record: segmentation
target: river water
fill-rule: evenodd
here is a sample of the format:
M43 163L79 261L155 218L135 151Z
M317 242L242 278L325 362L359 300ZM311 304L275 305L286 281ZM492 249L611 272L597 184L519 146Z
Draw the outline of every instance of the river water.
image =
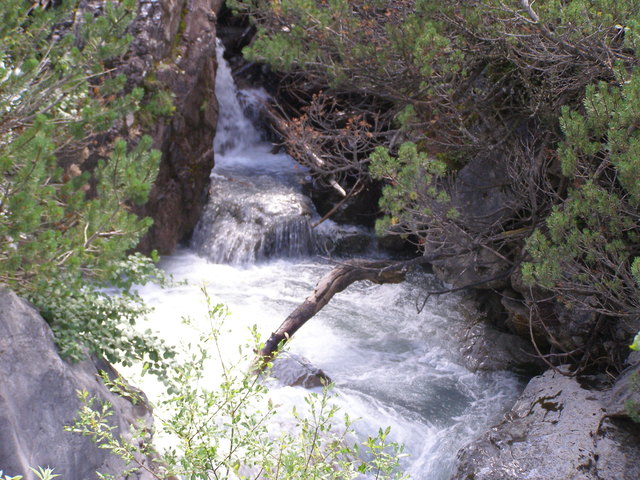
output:
M415 306L423 301L423 290L437 287L437 280L429 274L413 274L405 283L394 285L355 284L339 294L298 332L290 343L291 351L302 355L322 370L336 383L337 402L353 418L361 418L354 427L365 435L376 431L381 426L391 426L391 439L404 443L409 456L404 462L405 470L416 480L443 480L449 478L457 450L501 417L502 413L511 407L522 387L517 377L509 372L473 373L464 368L460 353L460 338L466 324L462 298L454 294L432 297L419 314ZM188 315L197 321L205 316L201 289L204 285L212 299L227 304L231 312L229 323L231 330L224 347L230 357L247 338L246 327L256 324L265 339L311 291L320 278L332 265L318 256L318 244L345 233L332 223L324 224L322 237L308 226L317 216L310 201L301 193L306 174L285 154L274 154L247 117L247 108L259 101L261 92L237 92L226 62L220 61L216 89L220 105L220 123L215 141L216 165L212 173L211 199L190 245L163 259L160 266L177 280L189 281L166 289L150 286L139 292L155 310L148 322L173 344L192 335L178 320ZM306 393L301 387L272 387L272 393L282 403L296 405ZM153 388L142 386L154 397Z

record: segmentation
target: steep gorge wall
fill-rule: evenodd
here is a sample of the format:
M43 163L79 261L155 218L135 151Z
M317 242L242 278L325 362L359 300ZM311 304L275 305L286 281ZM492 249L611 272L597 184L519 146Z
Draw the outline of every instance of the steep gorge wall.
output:
M221 9L222 0L141 0L139 15L132 26L133 42L130 57L122 67L130 82L140 85L146 83L148 88L170 91L173 95L175 110L170 118L157 122L149 128L154 141L154 147L162 152L160 170L148 203L137 209L137 214L154 218L154 224L138 246L144 253L156 248L162 254L170 253L181 240L191 232L200 216L205 201L210 172L214 164L213 145L218 109L214 91L216 66L215 44L217 13Z

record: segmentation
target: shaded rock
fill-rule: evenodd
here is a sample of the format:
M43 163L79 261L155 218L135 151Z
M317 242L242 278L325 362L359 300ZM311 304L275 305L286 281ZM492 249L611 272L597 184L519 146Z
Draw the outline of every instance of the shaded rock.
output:
M324 187L314 182L306 193L310 196L320 216L323 216L335 207L336 205L341 203L340 207L332 213L330 218L337 223L342 224L354 224L372 228L379 213L378 201L381 194L380 186L376 185L367 186L362 192L344 201L344 197L340 196L332 187ZM350 189L345 187L347 191Z
M597 323L598 318L595 313L577 309L571 310L554 299L549 292L538 287L524 284L520 269L516 269L511 275L511 283L515 291L503 296L502 303L509 315L508 325L512 330L525 338L530 338L532 333L537 344L542 347L552 346L562 351L573 351L584 347ZM535 312L531 313L528 306L535 303L536 307Z
M629 366L619 375L610 391L606 407L608 415L617 416L628 416L630 408L634 410L640 415L640 352L633 352L629 357Z
M466 367L472 371L487 371L508 370L521 373L539 373L547 366L539 358L530 343L515 335L499 331L484 322L471 326L465 333L461 350L462 356Z
M459 230L441 231L437 238L431 239L429 243L434 242L433 246L427 245L425 251L429 252L443 244L459 253L454 256L433 262L434 271L442 281L458 287L472 285L481 289L507 288L511 264L502 257L489 249L478 247L476 237L482 237L493 231L498 231L503 223L509 220L517 208L518 196L511 190L504 159L497 154L478 154L458 172L449 193L451 200L446 209L453 207L459 214L460 221L469 235L461 235ZM433 208L446 208L442 205Z
M327 254L340 256L365 252L370 249L375 240L374 235L369 231L363 228L352 225L340 225L330 220L326 220L314 229L320 251Z
M440 280L456 287L472 286L478 289L499 289L508 286L508 274L512 266L490 250L484 249L475 250L472 245L468 245L468 250L455 256L438 260L432 262L434 272ZM464 241L458 240L459 245L461 250L465 250Z
M506 168L506 164L503 158L499 158L495 155L477 155L463 168L457 173L451 194L452 205L460 212L466 228L471 231L481 233L491 229L493 225L498 225L512 216L516 197L509 189L511 183Z
M409 241L400 235L390 234L376 237L378 248L391 252L414 256L420 253L417 247ZM429 271L431 271L431 266L429 266Z
M507 313L508 317L506 324L510 330L522 337L525 338L530 335L530 325L529 327L530 317L529 310L523 299L517 298L519 295L511 291L507 294L502 296L501 302ZM545 337L540 337L536 340L540 340Z
M152 423L151 410L144 404L134 405L127 400L109 391L98 378L98 371L107 369L113 374L112 367L95 359L72 364L63 361L58 355L50 328L32 306L8 290L0 288L0 469L7 475L23 475L26 480L36 479L29 467L50 467L65 480L86 480L97 479L96 471L122 479L123 462L106 450L98 448L88 437L64 431L64 426L73 424L81 404L77 396L77 390L87 390L92 397L112 403L114 413L110 422L127 438L130 424L142 421L150 430ZM126 478L144 480L153 478L149 473L139 473ZM149 466L151 459L139 459Z
M299 355L293 354L289 352L282 352L274 359L272 367L270 371L271 376L276 379L282 384L288 386L300 386L307 388L321 387L330 383L330 378L321 370L311 364L309 360Z
M586 354L593 359L607 359L614 364L620 364L626 356L628 351L627 345L631 342L633 336L640 328L640 317L606 318L600 315L596 299L591 297L583 297L581 301L572 306L560 301L549 291L536 286L524 285L521 269L515 269L511 275L511 283L514 290L505 292L501 301L508 314L507 326L510 330L526 339L530 339L532 333L537 345L542 349L549 348L558 352L578 352L582 355ZM535 306L534 311L530 311L531 304Z
M214 163L213 146L218 109L214 91L216 64L216 12L220 9L222 0L170 0L162 2L149 0L140 2L140 12L131 29L135 39L132 45L130 55L122 69L131 83L145 86L150 91L167 90L174 96L175 110L170 118L148 127L143 125L154 139L154 146L162 152L160 170L147 204L135 210L139 215L152 217L155 223L140 243L139 250L146 252L155 249L164 254L172 252L177 243L189 235L197 223L206 200L209 175Z
M550 370L532 380L505 419L479 439L459 451L453 480L519 480L525 478L531 480L569 479L582 480L630 480L640 478L640 463L636 461L640 456L640 429L634 424L612 420L605 416L606 393L582 388L576 380Z

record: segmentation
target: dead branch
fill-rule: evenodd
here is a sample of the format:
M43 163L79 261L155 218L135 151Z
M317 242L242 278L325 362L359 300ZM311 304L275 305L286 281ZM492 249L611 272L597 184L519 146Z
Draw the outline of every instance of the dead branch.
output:
M383 108L376 99L368 98L360 102L355 102L351 99L344 100L337 96L329 95L321 92L308 99L301 112L296 112L293 116L286 113L284 108L272 105L267 106L265 113L270 123L280 136L288 153L300 163L309 169L310 173L320 182L332 187L343 197L347 196L346 186L355 182L366 184L371 182L368 171L369 155L375 147L389 141L391 115L382 112Z
M419 257L409 261L369 260L355 259L338 265L320 279L311 295L291 313L271 336L260 351L258 364L262 366L275 356L279 347L291 337L303 325L328 303L334 295L342 291L354 282L367 280L377 284L398 283L404 281L406 272L413 266L428 263L435 259L428 257Z

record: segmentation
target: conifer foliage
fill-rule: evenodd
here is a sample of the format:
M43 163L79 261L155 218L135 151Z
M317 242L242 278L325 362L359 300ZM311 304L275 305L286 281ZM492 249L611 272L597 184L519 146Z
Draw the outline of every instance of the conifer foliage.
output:
M116 69L117 60L124 55L131 40L127 28L135 16L137 4L134 0L100 3L99 7L90 11L77 0L32 3L21 0L3 0L0 4L0 126L0 282L30 299L51 323L62 351L78 358L85 349L104 354L111 360L145 357L157 366L163 354L152 338L139 336L129 327L144 309L130 288L134 282L143 282L157 273L150 259L127 254L150 225L150 219L140 219L131 212L131 206L145 202L158 170L159 152L151 150L151 138L134 133L137 111L146 93L140 88L126 88L126 80ZM123 295L111 298L102 289L105 285L119 289Z

